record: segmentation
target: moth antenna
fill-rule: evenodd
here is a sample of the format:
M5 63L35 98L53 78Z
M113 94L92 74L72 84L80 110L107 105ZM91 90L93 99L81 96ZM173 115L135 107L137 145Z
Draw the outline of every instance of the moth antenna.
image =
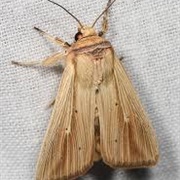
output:
M92 26L93 28L94 26L101 16L109 9L116 0L115 0L111 2L105 9L97 18L94 22Z
M49 0L48 1L60 7L64 10L70 15L78 22L81 27L83 27L83 26L79 19L77 18L65 8L61 5L53 1Z

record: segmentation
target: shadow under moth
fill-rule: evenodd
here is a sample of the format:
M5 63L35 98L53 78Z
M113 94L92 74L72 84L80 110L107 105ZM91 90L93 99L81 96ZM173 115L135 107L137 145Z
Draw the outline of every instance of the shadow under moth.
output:
M48 1L61 7L75 19L78 23L78 31L75 37L75 42L70 44L57 37L52 36L36 27L34 28L48 39L63 48L65 52L58 52L40 62L35 61L23 63L13 61L14 64L25 66L41 65L46 67L56 65L62 58L65 62L65 66L58 91L53 106L54 106L51 117L39 155L36 173L36 180L63 180L74 179L86 173L93 165L95 161L101 160L112 168L140 168L154 166L158 160L158 147L155 133L152 127L136 93L125 71L110 42L104 38L108 28L108 12L109 8L115 1L109 0L105 9L94 22L91 26L85 26L72 14L62 6L50 0ZM102 30L98 34L94 28L96 23L103 15Z

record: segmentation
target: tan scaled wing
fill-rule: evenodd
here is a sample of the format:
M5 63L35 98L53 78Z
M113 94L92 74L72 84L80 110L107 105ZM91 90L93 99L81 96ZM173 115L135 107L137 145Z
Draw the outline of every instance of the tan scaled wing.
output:
M83 71L83 66L80 62L75 65L75 60L67 57L67 64L62 76L60 85L51 118L49 124L40 153L37 165L36 180L62 180L73 179L78 176L83 174L91 167L93 163L94 143L94 122L93 124L94 114L92 109L93 107L93 98L91 94L91 90L88 88L84 89L78 81L77 74L77 68L80 66Z
M110 81L105 81L101 84L101 88L99 92L98 102L99 110L100 132L100 146L101 154L103 161L112 167L133 168L147 167L152 166L156 164L158 159L158 149L155 134L146 114L136 93L121 63L112 50L112 52L106 54L105 59L106 63L111 62L114 57L114 71Z

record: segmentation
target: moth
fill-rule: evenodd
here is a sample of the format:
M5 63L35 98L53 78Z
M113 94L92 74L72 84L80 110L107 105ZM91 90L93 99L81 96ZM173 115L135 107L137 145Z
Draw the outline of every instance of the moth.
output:
M70 44L57 37L52 36L36 27L34 28L50 40L63 48L65 52L58 52L47 58L41 62L29 62L25 63L17 62L12 62L15 64L29 66L34 65L51 66L56 65L60 60L64 59L66 65L63 72L59 88L55 99L54 106L51 117L40 152L37 165L36 180L61 180L74 179L86 173L92 167L94 162L101 160L112 168L141 168L153 166L157 164L159 155L156 137L154 130L129 79L127 74L123 67L110 42L104 38L108 28L108 12L109 8L115 1L108 1L107 6L103 12L98 17L91 26L84 25L72 14L62 6L50 0L48 1L57 5L62 8L74 18L78 23L78 31L75 36L75 42ZM96 23L103 15L102 30L98 34L94 27Z

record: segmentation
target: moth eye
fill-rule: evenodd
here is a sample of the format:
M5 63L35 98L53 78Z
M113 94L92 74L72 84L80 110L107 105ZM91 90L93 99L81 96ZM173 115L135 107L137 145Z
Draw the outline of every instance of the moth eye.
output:
M76 41L82 37L82 33L81 32L77 32L75 36L75 41Z
M97 34L101 37L101 35L102 37L104 33L101 31Z

